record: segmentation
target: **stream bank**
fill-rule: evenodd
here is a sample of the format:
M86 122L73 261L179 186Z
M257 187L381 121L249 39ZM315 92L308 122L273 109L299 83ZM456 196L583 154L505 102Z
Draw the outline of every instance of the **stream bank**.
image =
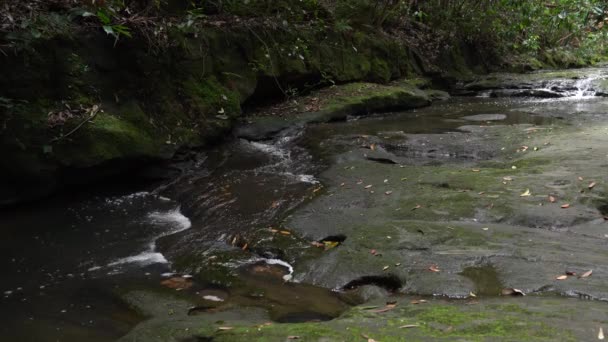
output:
M365 94L380 92L377 85L358 84L313 92L296 106L272 107L246 120L237 132L261 132L194 153L172 165L185 172L160 186L104 192L53 201L54 205L2 216L2 225L11 236L2 248L7 276L3 282L3 335L22 340L75 340L88 334L104 340L244 340L284 341L289 335L312 340L348 340L363 335L382 341L441 339L499 340L593 339L606 320L605 309L606 184L603 170L607 157L606 103L596 88L569 89L587 79L607 77L604 68L569 71L567 76L547 72L534 74L535 83L524 81L517 87L548 91L561 83L567 96L556 98L528 97L491 97L486 87L473 96L453 98L403 112L376 113L377 107L365 116L338 116L339 120L307 120L313 114L336 108L319 95L361 90ZM362 99L337 103L348 108L364 108ZM514 75L495 74L490 79L510 78Z

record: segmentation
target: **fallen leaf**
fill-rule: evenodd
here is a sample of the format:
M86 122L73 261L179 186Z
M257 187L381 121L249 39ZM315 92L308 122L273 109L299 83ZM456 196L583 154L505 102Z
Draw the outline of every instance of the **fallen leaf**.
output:
M593 189L596 185L596 182L591 182L588 186L589 189Z
M221 331L225 331L235 329L232 327L218 327L218 330Z
M402 329L415 328L421 326L418 324L408 324L410 325L405 325L398 327Z
M385 195L389 195L393 193L393 191L387 191L386 190Z
M375 249L371 249L373 250L370 250L370 254L375 255L377 254L377 251Z
M423 303L427 303L429 301L425 300L421 299L422 300L412 300L410 303L414 305L423 304Z
M511 296L525 296L524 292L518 289L512 288L506 288L501 291L502 296L503 295L506 296L510 295Z
M576 272L568 271L566 271L565 274L569 276L575 276L576 274Z
M388 270L390 266L387 265L383 267L383 271L384 271Z
M183 290L188 289L193 286L193 282L190 278L182 277L171 277L160 282L161 285L166 287L169 288L177 290Z
M601 326L599 329L598 336L598 340L604 340L605 336L604 338L603 328Z
M345 183L341 183L340 186L343 187L345 186Z
M248 245L248 243L245 243L242 248L243 251L247 249Z
M335 241L323 241L324 249L327 250L337 247L340 243L341 242Z
M586 278L592 275L593 271L594 270L590 270L580 275L579 278Z
M559 276L558 276L554 279L559 280L565 280L569 277L566 275L561 275Z
M531 193L529 189L528 188L525 192L520 195L520 197L527 197L531 196Z
M281 233L279 234L286 235L291 235L291 232L283 230L279 232Z
M484 227L483 229L482 227L482 230L487 231L490 229L488 227Z
M375 149L376 144L375 146L375 144L371 144L370 146L370 150L374 151Z
M582 176L581 178L579 175L578 179L579 181L583 181L584 180Z
M430 266L429 266L428 270L432 271L433 272L440 272L440 269L436 266L438 265L432 265Z
M404 177L405 178L401 178L401 181L405 181L408 179Z
M288 336L287 339L293 340L300 339L300 337L298 336Z
M377 313L381 313L389 311L394 309L397 305L394 303L390 303L385 306L385 307L380 309L372 310L369 312Z
M314 241L310 243L315 247L319 247L320 248L325 247L324 243L316 242L318 241Z
M413 208L412 209L412 210L416 210L422 208L422 206L421 205L417 205Z
M554 196L550 195L549 196L548 198L551 203L555 203L556 202L556 198Z
M470 297L476 298L477 296L475 293L471 292L469 294Z
M472 172L480 172L480 170L478 169L472 169Z
M506 181L513 181L513 178L511 177L503 177L503 180Z
M374 185L368 185L363 188L368 189L372 187Z
M562 207L560 208L565 209L570 208L570 204L567 203L560 206Z

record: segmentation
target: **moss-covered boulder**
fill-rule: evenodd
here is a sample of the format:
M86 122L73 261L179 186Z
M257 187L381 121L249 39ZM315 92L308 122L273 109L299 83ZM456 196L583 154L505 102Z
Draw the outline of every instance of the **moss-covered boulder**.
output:
M186 30L173 27L167 34L172 43L160 50L152 51L144 38L123 39L116 44L112 38L92 33L79 33L68 21L66 29L28 40L28 45L15 53L0 56L0 130L0 151L3 156L0 162L0 178L3 182L0 203L8 204L47 194L62 185L84 183L139 167L149 162L170 158L178 149L200 146L224 137L241 114L242 104L292 95L309 86L363 80L383 82L413 74L415 68L406 47L376 32L357 32L347 36L317 28L276 28L243 26L231 28L199 27ZM372 111L382 107L397 107L418 97L404 90L385 96L358 96L345 103L332 104L344 114L361 111Z

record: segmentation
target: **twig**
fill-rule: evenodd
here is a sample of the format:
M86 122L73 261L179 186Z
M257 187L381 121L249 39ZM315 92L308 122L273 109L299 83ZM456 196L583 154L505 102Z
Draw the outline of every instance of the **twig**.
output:
M282 87L278 79L275 74L275 70L276 70L273 64L271 52L268 46L264 40L253 30L251 29L249 25L245 24L245 25L249 31L251 31L254 36L263 44L267 52L270 65L271 69L271 73L280 91L284 94L286 98L289 98L289 96L286 92Z
M90 121L94 119L100 111L99 107L98 105L94 105L91 109L88 117L76 126L76 127L66 134L59 137L57 137L51 140L51 143L57 142L66 138L71 135L77 131L85 124Z

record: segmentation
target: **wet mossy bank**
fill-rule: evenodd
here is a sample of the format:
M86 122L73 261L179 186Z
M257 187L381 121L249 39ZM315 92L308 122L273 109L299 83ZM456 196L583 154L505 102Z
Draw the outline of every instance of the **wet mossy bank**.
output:
M0 204L6 205L46 195L65 185L85 183L133 170L152 161L167 160L179 150L203 146L226 136L242 113L244 106L300 93L319 86L360 81L385 83L393 79L406 79L424 73L427 68L410 48L380 32L356 32L346 35L311 28L292 30L256 28L245 25L239 28L207 28L198 33L170 32L171 46L161 51L152 51L144 38L124 39L118 42L102 34L56 33L31 41L26 49L0 57L0 119L1 185ZM417 106L427 100L423 97L408 101L387 101L388 107L404 109ZM382 105L374 104L374 109L381 109Z

